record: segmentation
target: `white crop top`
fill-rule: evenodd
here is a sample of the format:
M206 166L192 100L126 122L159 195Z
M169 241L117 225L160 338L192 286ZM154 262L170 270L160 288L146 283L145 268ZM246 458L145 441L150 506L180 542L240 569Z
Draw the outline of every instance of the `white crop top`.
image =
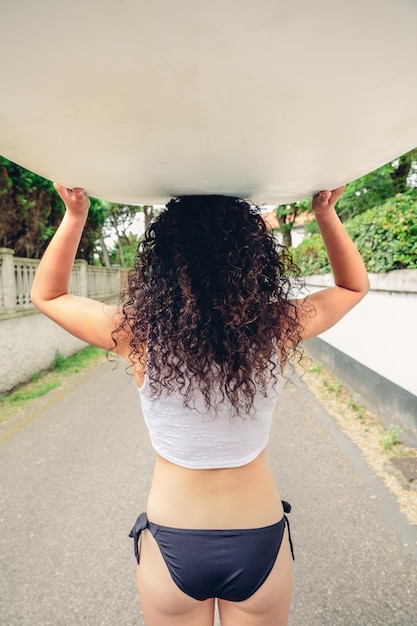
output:
M143 415L148 429L152 447L160 456L177 465L191 469L207 469L239 467L247 464L256 458L265 447L268 441L272 418L276 403L277 395L276 385L270 384L266 398L261 392L255 396L251 415L243 418L234 414L233 407L226 399L218 402L215 410L207 410L200 391L195 392L192 406L184 406L183 396L178 392L162 392L159 397L152 399L150 385L146 375L145 382L139 390Z

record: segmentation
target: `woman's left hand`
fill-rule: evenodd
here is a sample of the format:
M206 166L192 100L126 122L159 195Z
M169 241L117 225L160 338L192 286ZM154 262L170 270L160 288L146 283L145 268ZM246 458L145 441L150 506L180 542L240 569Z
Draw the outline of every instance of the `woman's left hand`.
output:
M90 206L90 200L88 196L82 188L78 188L70 189L56 183L54 183L54 187L63 201L68 212L73 214L84 215L87 213Z
M316 215L333 209L343 193L345 189L345 186L342 186L333 190L325 190L321 191L313 197L312 203L312 207L313 211Z

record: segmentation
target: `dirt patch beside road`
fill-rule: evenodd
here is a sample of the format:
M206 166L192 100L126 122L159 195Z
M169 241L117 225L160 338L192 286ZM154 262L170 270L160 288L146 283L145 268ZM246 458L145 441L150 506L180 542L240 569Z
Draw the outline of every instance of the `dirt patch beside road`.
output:
M360 400L351 394L334 375L323 366L307 357L303 362L304 372L300 371L304 382L336 422L341 431L354 442L361 451L368 464L372 469L384 482L396 497L402 510L410 524L417 526L417 480L413 480L414 470L417 466L417 450L409 447L401 443L401 429L397 424L393 424L389 429L384 428L379 418L360 403ZM404 473L396 467L392 460L399 458L407 459L408 473Z

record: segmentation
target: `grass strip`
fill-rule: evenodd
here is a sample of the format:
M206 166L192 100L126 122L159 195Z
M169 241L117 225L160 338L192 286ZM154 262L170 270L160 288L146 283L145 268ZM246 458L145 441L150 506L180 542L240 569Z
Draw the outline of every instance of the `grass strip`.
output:
M47 372L35 374L31 381L15 389L0 396L0 423L5 421L17 412L23 409L31 401L41 397L60 387L63 379L76 374L106 358L106 351L92 346L90 346L72 356L65 358L58 350L55 354L53 369Z

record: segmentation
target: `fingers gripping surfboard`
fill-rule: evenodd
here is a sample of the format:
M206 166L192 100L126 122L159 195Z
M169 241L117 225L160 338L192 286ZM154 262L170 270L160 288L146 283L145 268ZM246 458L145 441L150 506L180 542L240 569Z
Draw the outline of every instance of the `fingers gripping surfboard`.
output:
M314 0L213 0L204 3L187 0L4 0L0 5L0 47L2 58L2 92L0 100L0 154L41 175L65 185L85 187L90 194L108 200L133 204L161 202L173 195L195 193L224 193L254 198L257 202L280 203L302 199L322 188L332 188L366 173L417 146L417 82L414 76L417 58L417 3L413 0Z

